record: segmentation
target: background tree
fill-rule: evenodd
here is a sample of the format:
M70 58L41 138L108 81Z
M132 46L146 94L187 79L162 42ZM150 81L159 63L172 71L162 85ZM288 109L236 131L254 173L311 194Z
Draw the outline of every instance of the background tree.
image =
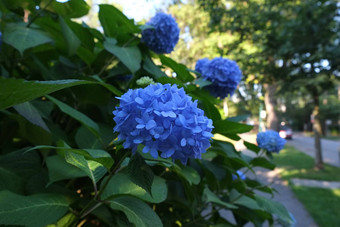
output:
M321 169L323 164L320 141L321 129L319 118L319 96L324 91L333 86L332 77L338 77L339 60L336 50L339 45L339 26L337 1L318 1L314 0L302 1L283 1L269 0L257 1L199 1L202 7L209 11L212 17L212 30L229 31L240 34L240 40L233 44L236 48L232 49L243 55L242 48L238 47L240 43L249 42L258 48L249 56L252 60L239 59L249 68L249 75L255 74L265 88L265 101L268 114L267 121L268 128L278 130L278 118L275 110L276 104L275 93L279 82L284 85L284 89L305 86L313 98L314 108L313 112L316 155L316 167Z

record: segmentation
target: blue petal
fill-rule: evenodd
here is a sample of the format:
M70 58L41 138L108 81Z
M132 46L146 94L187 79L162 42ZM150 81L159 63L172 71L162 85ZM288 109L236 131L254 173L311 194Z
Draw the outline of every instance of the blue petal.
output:
M149 130L155 127L156 127L156 122L153 120L149 120L151 121L148 121L146 125L146 129Z
M142 100L140 97L136 97L135 100L138 104L144 104L143 98Z

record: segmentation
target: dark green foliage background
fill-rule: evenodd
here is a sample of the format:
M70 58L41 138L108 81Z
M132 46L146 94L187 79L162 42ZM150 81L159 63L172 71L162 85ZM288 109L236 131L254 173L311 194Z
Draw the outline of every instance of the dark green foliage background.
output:
M117 98L131 88L137 88L136 80L143 76L148 76L159 82L175 84L184 88L189 95L198 100L206 115L214 121L215 132L236 140L240 139L237 134L250 131L252 127L233 121L223 120L215 106L220 102L201 89L204 85L183 65L164 55L156 55L140 42L142 26L136 24L111 5L100 5L99 17L104 33L83 23L79 24L70 19L87 15L89 8L83 0L71 0L65 4L47 0L2 0L0 6L2 41L0 57L1 68L0 91L0 225L39 226L167 226L241 226L249 221L260 227L265 220L272 224L276 219L290 223L290 218L286 209L281 205L256 194L255 190L272 193L272 189L253 180L232 180L232 176L240 168L251 169L256 166L272 169L274 165L267 159L262 157L252 158L237 152L231 143L213 140L212 145L200 160L190 160L186 166L168 159L153 159L150 155L141 153L142 145L134 155L124 148L113 132L114 125L112 112L118 103ZM227 220L218 213L222 209L231 210L235 220ZM165 68L177 74L176 78L166 77ZM258 154L259 150L255 145L247 143L247 147ZM25 15L29 15L28 22L24 22Z

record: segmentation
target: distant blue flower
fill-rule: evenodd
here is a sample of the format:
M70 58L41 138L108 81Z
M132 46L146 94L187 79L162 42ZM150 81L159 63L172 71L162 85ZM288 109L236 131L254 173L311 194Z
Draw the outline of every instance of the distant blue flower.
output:
M163 13L157 13L150 21L145 24L154 27L152 28L143 30L142 37L141 41L145 43L148 47L156 53L159 54L169 53L172 52L179 39L180 30L174 18L170 15Z
M202 74L202 77L213 83L210 85L205 87L213 96L223 98L233 94L242 78L242 73L236 62L225 58L217 57L210 61L207 59L201 59L196 62L195 70Z
M246 178L245 174L241 171L239 170L237 170L237 174L238 175L232 174L232 179L233 181L237 179L238 178L237 175L240 177L241 180L245 180Z
M257 141L258 147L267 150L268 152L272 152L279 153L280 150L282 150L286 142L286 140L280 137L279 133L275 131L271 130L266 130L268 131L258 133L257 136Z
M152 84L142 89L130 90L120 97L120 106L113 111L115 124L114 131L119 132L118 139L125 140L123 145L125 149L130 148L134 152L139 144L144 144L143 153L150 153L152 157L157 158L159 153L162 158L166 158L170 157L174 160L178 159L185 164L189 158L200 158L202 152L203 154L210 145L210 140L213 135L211 133L213 127L212 120L204 116L204 111L197 107L197 100L193 102L191 97L186 94L183 88L178 89L176 85L165 84L165 86L159 83L154 85Z
M195 69L196 71L202 74L203 74L203 70L204 71L206 66L209 64L210 60L207 58L202 58L204 59L200 59L196 62Z

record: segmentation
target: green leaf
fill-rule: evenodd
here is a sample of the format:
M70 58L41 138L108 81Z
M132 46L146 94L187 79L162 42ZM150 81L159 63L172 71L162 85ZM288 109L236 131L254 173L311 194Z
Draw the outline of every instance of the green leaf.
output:
M62 102L57 99L50 96L45 96L59 107L61 111L67 114L81 123L88 128L91 132L99 137L99 127L96 122L95 122L84 114L66 104Z
M153 75L156 79L162 77L167 77L167 75L161 70L159 66L155 65L154 63L149 57L145 56L144 59L143 65L143 69Z
M202 88L204 87L212 84L213 83L201 77L200 77L193 82L198 85Z
M23 179L19 177L19 176L8 170L4 168L0 167L0 191L7 190L9 190L16 193L22 193L24 192L24 188Z
M213 133L217 133L228 136L229 134L233 134L249 132L253 127L253 126L248 125L230 121L226 120L221 120L214 122L214 126Z
M263 157L257 157L252 160L251 160L250 164L254 165L252 166L257 166L262 167L273 170L275 168L275 164L274 164L265 158Z
M167 186L164 179L157 176L154 177L151 188L151 196L148 192L131 181L128 175L124 173L116 173L110 180L108 184L104 190L101 197L104 200L108 199L110 196L117 195L129 195L134 196L148 202L153 203L159 203L164 201L167 197Z
M68 18L78 18L84 16L88 14L90 8L86 3L84 0L69 0L68 2L62 3L57 1L53 1L52 5L49 7L47 8L52 11L53 11L62 16ZM48 0L44 0L45 4L47 1Z
M170 58L163 55L161 55L159 56L162 63L162 64L167 66L174 70L174 72L178 75L175 77L181 80L181 81L186 82L193 81L194 79L194 78L190 73L185 65L181 64L180 64L176 62Z
M278 215L279 218L285 222L290 224L290 225L294 224L294 222L291 218L287 209L280 203L264 197L259 195L255 195L255 199L258 205L264 210L272 214L274 214Z
M66 162L65 159L58 155L53 155L55 156L50 156L46 158L46 163L48 170L49 180L49 184L51 184L57 181L61 180L78 178L87 176L85 172L84 172L78 168Z
M48 132L50 132L49 128L46 125L39 113L37 109L29 102L25 102L14 106L14 109L21 115L33 124L38 126L42 128Z
M85 160L84 156L69 152L68 151L65 155L65 159L68 163L73 165L77 167L86 173L86 174L92 181L95 185L106 173L106 168L101 164L97 162L90 160Z
M241 205L253 210L262 210L262 209L257 203L255 200L243 194L241 194L234 189L230 192L230 196L231 202L232 200L234 204Z
M18 24L8 24L5 29L3 33L3 42L4 42L12 46L19 51L22 56L24 52L27 49L41 45L52 41L45 33L39 30L32 28L27 28L23 23L22 25Z
M107 169L111 168L114 162L110 154L104 150L96 149L77 149L71 148L67 146L62 146L58 147L52 146L39 145L31 148L25 151L26 153L32 151L32 150L43 149L53 149L57 150L61 154L65 155L66 152L72 152L79 155L84 156L87 160L91 160L99 163L106 167Z
M87 84L96 84L96 82L76 80L67 80L45 81L26 81L22 79L6 78L0 77L0 109L5 109L17 104L32 100L39 97L62 89L78 85Z
M145 162L143 158L137 153L135 153L130 160L130 161L127 168L128 174L129 177L131 181L142 188L150 194L152 194L151 186L152 186L154 175L151 169Z
M36 152L25 153L24 150L26 149L22 149L17 151L13 151L5 155L0 156L0 166L13 173L25 179L27 179L34 175L38 174L42 171L41 164L41 160L40 155Z
M137 72L140 68L141 60L142 60L140 51L137 46L126 47L122 47L115 45L117 41L111 38L107 38L104 43L104 48L109 52L117 57L129 70L133 73Z
M208 202L211 202L220 205L229 209L235 209L238 207L234 205L223 201L215 194L206 186L204 190L203 195L205 196L205 200Z
M69 213L67 214L63 217L55 224L48 225L45 227L72 227L76 224L75 223L78 219L76 215L72 213Z
M75 136L75 140L79 148L84 149L88 149L86 148L93 149L102 149L106 147L109 143L113 141L114 138L112 132L112 127L105 125L99 125L99 134L101 139L99 140L89 129L84 126L79 127L77 131Z
M253 152L258 153L260 150L260 148L256 145L252 143L250 143L246 141L244 141L244 144L248 150L255 151Z
M122 12L113 6L111 5L102 4L101 6L100 4L99 15L99 19L104 31L105 35L109 37L113 37L120 41L121 40L128 41L131 34L139 32L139 28L135 25L133 20L129 20Z
M110 204L110 207L115 210L119 210L123 212L127 216L128 220L136 226L141 227L162 227L163 225L160 219L156 213L146 204L140 200L133 197L126 196L122 196L109 200Z
M29 227L43 227L49 224L54 223L58 220L68 211L69 207L69 203L65 197L60 195L46 194L38 194L30 196L26 196L18 195L8 191L0 191L0 224L9 225L23 225Z
M75 55L77 51L81 44L80 40L79 39L69 27L65 21L62 17L59 17L59 22L61 26L62 32L64 36L64 40L66 41L68 53L69 56Z
M182 176L188 181L190 185L194 184L195 185L199 184L201 179L200 176L196 170L188 166L184 166L183 168L179 169L176 168L175 170L178 174Z
M244 114L246 115L241 115L233 117L230 117L226 119L229 121L238 122L242 121L246 121L249 116L248 114Z

